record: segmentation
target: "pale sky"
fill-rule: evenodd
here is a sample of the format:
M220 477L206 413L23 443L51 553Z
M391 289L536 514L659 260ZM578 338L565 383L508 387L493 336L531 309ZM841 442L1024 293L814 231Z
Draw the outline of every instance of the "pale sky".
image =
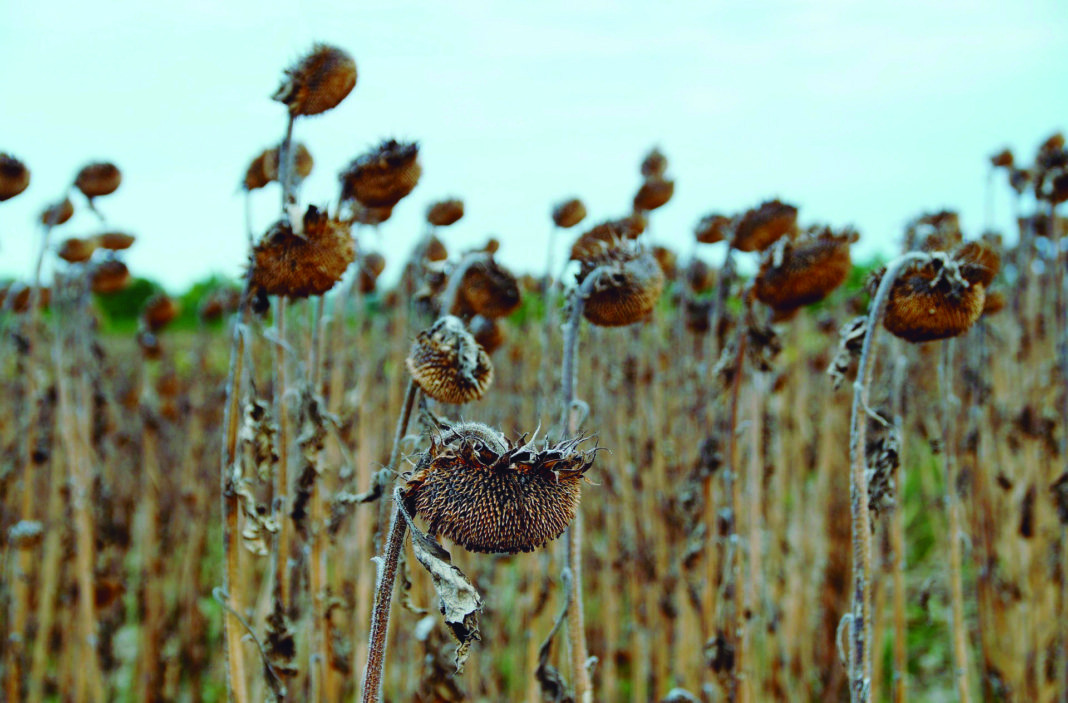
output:
M775 196L799 205L802 223L854 224L862 234L859 256L893 249L907 220L926 210L957 208L967 235L977 236L984 227L984 188L989 154L1007 145L1028 163L1037 145L1055 130L1068 128L1068 2L556 2L285 2L190 0L181 3L5 1L0 4L0 149L21 158L33 172L28 192L0 205L0 278L29 276L39 235L35 217L89 160L112 160L125 174L120 191L98 201L113 225L140 237L127 259L133 271L177 290L211 273L238 275L245 260L244 207L236 188L251 157L282 138L286 109L270 100L285 67L319 40L342 46L356 58L359 75L355 91L334 111L298 121L296 134L317 160L303 193L306 203L335 201L338 171L385 136L420 141L423 180L366 247L382 249L394 273L424 227L427 204L450 195L464 198L467 215L442 236L454 251L499 237L502 261L518 271L542 272L552 204L572 194L585 200L592 222L625 214L641 181L637 165L654 144L669 157L676 197L652 217L653 240L690 252L694 222L711 210L731 214ZM277 185L256 193L256 228L262 231L278 213ZM57 236L91 235L98 225L84 208ZM1000 176L995 225L1008 231L1010 197ZM705 247L704 258L719 262L722 250Z

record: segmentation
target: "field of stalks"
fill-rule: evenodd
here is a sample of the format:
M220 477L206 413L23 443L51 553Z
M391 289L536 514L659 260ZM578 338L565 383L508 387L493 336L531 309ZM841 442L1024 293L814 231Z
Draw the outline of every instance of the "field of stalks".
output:
M4 701L845 701L1068 701L1068 365L1066 221L1056 210L1068 197L1068 153L1060 133L1048 138L1026 166L1006 150L990 157L990 188L1012 189L1018 232L964 234L953 211L915 215L890 261L859 263L849 253L860 234L807 221L795 206L777 199L723 214L694 213L695 230L662 247L644 230L674 193L668 158L657 150L635 157L643 182L632 211L593 223L577 193L546 204L555 242L570 242L570 258L518 276L496 260L497 240L471 252L449 246L449 227L464 216L460 197L429 204L425 230L413 251L374 251L394 207L418 207L419 145L388 140L343 168L329 207L310 205L298 186L315 164L298 137L355 88L356 64L345 50L318 44L284 73L276 99L290 119L281 141L252 160L243 183L247 198L279 198L277 221L250 227L246 275L182 301L140 284L122 261L135 237L107 227L107 198L123 181L116 164L92 162L40 217L40 258L25 278L0 288L0 663ZM27 164L0 153L0 201L19 196L31 181ZM101 225L92 237L65 237L63 226L75 207L93 209ZM406 262L398 282L379 281L386 256ZM115 321L133 300L137 330Z

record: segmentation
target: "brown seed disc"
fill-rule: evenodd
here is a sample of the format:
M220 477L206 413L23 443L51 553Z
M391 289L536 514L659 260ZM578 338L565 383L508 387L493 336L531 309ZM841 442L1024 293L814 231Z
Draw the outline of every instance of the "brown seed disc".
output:
M428 329L421 332L413 343L406 361L407 368L416 382L427 395L437 401L454 404L468 403L480 399L491 383L493 376L493 367L488 355L478 344L459 319L450 314L439 319Z
M674 280L677 273L677 256L674 251L662 246L653 246L652 253L667 280Z
M552 214L552 218L556 226L562 228L569 228L578 224L586 217L587 211L582 201L576 198L572 198L557 205L553 208Z
M458 199L447 199L433 204L428 208L427 215L427 220L431 225L443 227L451 225L460 220L464 214L464 204L462 200Z
M323 113L337 106L353 89L357 80L357 70L355 62L351 55L342 49L324 44L316 44L309 53L285 71L285 78L271 99L287 104L292 116L307 116Z
M92 292L98 294L110 294L124 289L129 283L132 277L126 265L117 259L106 259L94 265L90 279Z
M1012 151L1006 148L990 157L990 159L992 166L997 167L1010 168L1014 166L1014 157Z
M46 225L61 225L70 220L74 213L73 205L68 198L61 203L52 206L46 209L40 216L40 221Z
M518 281L512 273L503 267L490 256L487 260L476 262L467 269L461 282L456 309L448 312L455 314L467 308L477 314L492 318L504 317L515 311L521 303Z
M99 162L89 164L82 168L75 180L75 186L88 198L93 198L110 194L117 190L122 180L121 172L114 164L106 162Z
M293 183L299 184L310 175L314 168L314 158L304 144L298 143L293 146ZM262 155L263 159L262 164L263 176L267 182L277 181L279 177L279 169L280 147L275 147L265 151Z
M378 278L384 269L386 264L384 257L380 254L376 252L372 252L358 259L360 264L358 285L359 291L363 294L369 294L375 290L376 283Z
M720 214L711 214L702 218L695 227L695 237L698 243L713 244L722 241L726 238L727 231L731 223L730 218Z
M100 248L112 251L118 251L130 248L136 240L135 236L122 232L114 231L100 234L96 236L97 243Z
M254 158L250 163L247 169L242 185L247 192L265 187L273 179L267 175L265 168L265 161L271 149L266 149Z
M500 324L495 319L482 316L483 315L475 315L471 320L469 324L471 332L477 342L488 354L492 355L503 343L505 338Z
M694 259L691 263L686 272L687 283L694 292L700 294L712 290L716 280L716 274L708 264L700 259Z
M649 211L657 209L670 201L674 191L674 181L657 177L646 178L633 200L634 209L640 211Z
M740 218L734 231L733 248L743 252L762 251L782 236L792 233L795 229L798 211L796 207L783 203L778 200L763 202L758 208L749 210Z
M982 316L994 315L1003 310L1007 302L1004 293L1000 291L987 291L984 300L984 306L982 312Z
M936 278L934 272L928 266L908 271L900 276L892 288L883 319L884 327L893 334L911 342L922 342L939 340L957 336L967 331L982 313L985 300L985 287L978 283L965 287Z
M153 333L157 333L163 329L179 315L179 306L174 300L163 294L156 294L146 302L141 317L146 329Z
M560 536L574 517L579 504L582 476L592 464L594 453L576 450L577 441L571 440L554 445L520 446L510 443L494 429L474 423L466 423L446 429L443 435L433 439L431 447L421 460L405 489L406 502L414 512L425 520L430 534L444 536L471 551L485 553L512 553L533 551Z
M446 261L448 258L448 251L444 244L435 236L431 236L427 243L425 254L425 258L429 261L434 262Z
M599 263L583 262L578 279L580 283L598 266L606 268L586 301L583 312L587 320L596 325L612 327L629 325L643 320L652 312L664 288L664 275L654 256L647 250L621 246L610 251Z
M663 176L666 172L668 165L668 161L666 157L659 149L654 147L643 159L640 169L641 175L646 178L658 178Z
M823 300L827 295L845 281L852 267L849 245L853 238L852 233L837 235L829 230L824 230L818 234L807 235L797 241L783 240L765 251L755 283L755 294L758 299L777 311L788 311Z
M30 172L23 162L6 153L0 153L0 202L10 199L25 191L30 182Z
M959 263L962 276L971 283L978 283L987 288L1000 270L1000 256L995 249L988 244L981 241L971 241L958 248L954 253L954 259Z
M368 207L392 207L416 187L422 172L418 159L418 146L414 143L401 143L394 140L387 140L374 150L354 160L340 175L342 198L356 200Z
M328 214L310 205L304 217L303 236L295 235L287 221L276 222L255 246L253 254L252 285L268 295L281 295L293 298L302 298L327 293L341 278L356 255L349 225L329 218Z
M97 239L93 238L85 239L72 237L66 239L60 246L57 252L58 257L70 263L82 263L89 260L98 247Z

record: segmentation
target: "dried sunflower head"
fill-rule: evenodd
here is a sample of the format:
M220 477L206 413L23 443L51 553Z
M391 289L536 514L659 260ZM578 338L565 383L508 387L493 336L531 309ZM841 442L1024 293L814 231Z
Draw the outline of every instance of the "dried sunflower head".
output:
M63 241L57 251L57 256L65 261L69 263L82 263L89 260L98 247L98 241L94 238L84 238L70 237Z
M747 211L738 221L734 229L732 247L744 252L761 251L783 236L795 231L798 212L797 207L775 200L763 202L759 207Z
M590 238L580 247L578 241L572 250L572 256L581 263L576 279L580 285L596 270L600 269L599 277L584 304L583 313L587 320L598 326L622 326L641 321L652 311L664 287L664 274L656 259L650 252L635 241L620 238L616 233L608 239Z
M959 221L959 214L954 211L944 210L938 212L925 214L916 219L911 228L915 231L915 236L921 236L920 247L923 251L951 251L962 243L963 237Z
M30 172L23 162L9 154L0 152L0 202L10 199L25 191L30 182Z
M124 289L129 283L132 277L126 265L117 259L109 258L94 264L90 277L91 292L99 294L110 294Z
M241 300L241 291L230 288L220 288L211 292L203 301L198 311L198 315L203 322L215 322L221 319L224 315L235 312L239 308Z
M475 315L470 321L469 325L471 333L480 346L486 351L486 353L491 355L503 344L505 337L500 325L496 319L487 317L480 315Z
M83 167L79 172L75 180L75 185L88 199L110 194L116 191L121 184L122 178L120 170L113 164L109 162L94 162Z
M50 206L43 211L40 217L41 223L47 225L61 225L70 220L74 213L73 205L68 197L60 203Z
M341 184L341 195L343 200L355 200L368 207L393 207L416 187L422 172L418 159L418 146L415 142L403 143L391 139L383 142L374 150L355 159L339 176Z
M649 211L659 208L669 202L674 192L674 181L660 176L654 176L646 179L634 197L633 204L635 211Z
M252 286L268 295L281 295L293 298L303 298L313 295L321 295L329 291L342 276L354 258L355 250L349 227L346 223L331 219L328 214L310 205L303 219L303 236L294 234L289 222L283 219L274 224L254 247L251 277Z
M430 534L444 536L471 551L486 553L513 553L533 551L560 536L574 517L579 503L582 477L592 464L597 450L580 450L581 437L556 443L528 441L524 437L513 443L495 429L476 423L462 423L440 428L404 488L405 507L426 521Z
M130 234L117 231L112 231L99 234L95 237L99 248L111 251L118 251L130 248L136 240L135 236Z
M373 252L361 257L359 261L360 262L358 286L360 292L364 294L368 294L374 291L378 278L385 269L386 262L383 256L376 252Z
M296 143L291 146L293 154L292 159L293 169L292 180L293 184L299 184L310 175L314 168L314 159L305 145L301 143ZM278 181L279 175L280 147L275 147L265 151L262 155L263 159L262 164L263 176L267 182Z
M431 327L419 333L408 354L406 365L414 380L428 396L440 402L461 404L477 400L485 393L493 379L493 367L488 355L465 327L460 319L450 315L446 315L437 320Z
M933 341L958 336L968 330L982 314L986 296L984 280L989 281L997 270L989 253L966 245L953 254L935 253L929 260L912 265L900 274L892 287L883 320L884 327L893 334L911 342Z
M1003 310L1007 303L1006 298L1004 293L1000 291L986 291L982 313L983 317L994 315Z
M716 280L716 274L706 262L700 259L695 258L691 262L686 271L686 279L692 291L699 294L712 290Z
M242 186L245 191L251 191L265 187L272 179L267 176L265 168L265 161L271 149L265 149L252 160L249 165L242 183Z
M828 228L816 228L795 239L782 238L764 252L754 288L756 298L781 314L820 301L845 281L852 267L849 245L857 240L857 233L849 228L837 234Z
M497 318L507 316L517 309L521 302L518 281L514 275L502 266L490 255L471 264L464 273L454 309L448 312L456 314L468 311L491 318Z
M1010 168L1014 167L1014 157L1012 152L1009 148L1005 148L990 157L990 162L993 167Z
M577 198L571 198L556 205L552 211L552 218L556 226L562 228L570 228L580 223L586 216L586 209L582 201Z
M304 116L320 114L337 106L353 89L357 80L357 71L355 61L349 53L339 48L320 43L314 45L311 51L286 70L283 81L271 99L287 104L291 116Z
M669 248L658 245L652 247L652 253L667 280L674 280L677 273L677 254Z
M721 214L709 214L701 219L695 227L694 233L697 243L713 244L722 241L726 238L727 232L732 222L731 218Z
M158 333L177 317L179 313L179 305L171 298L163 294L157 294L147 300L142 311L141 318L145 329L152 333Z
M453 198L440 201L434 203L428 208L426 217L429 224L436 226L442 227L451 225L460 220L464 214L464 202L459 199Z
M668 161L665 155L655 146L644 158L641 164L640 171L642 176L646 178L655 178L662 177L666 172L668 165Z
M431 236L427 241L424 255L426 260L432 262L442 262L448 260L448 250L442 241L435 236Z

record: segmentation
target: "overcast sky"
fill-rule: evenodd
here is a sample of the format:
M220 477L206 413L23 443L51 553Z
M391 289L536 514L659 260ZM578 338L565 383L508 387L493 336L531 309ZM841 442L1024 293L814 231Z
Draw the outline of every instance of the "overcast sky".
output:
M39 236L35 215L62 192L85 161L105 159L120 165L125 177L119 192L98 202L112 224L140 237L127 259L134 271L176 290L211 273L238 275L245 259L244 207L236 188L251 157L282 137L286 110L269 99L286 67L319 39L343 47L356 58L359 76L354 92L336 110L297 122L296 137L310 148L317 165L302 194L309 203L335 200L338 170L386 136L420 141L423 180L368 246L381 249L394 270L422 231L426 204L452 194L465 200L467 215L443 235L454 248L474 246L494 234L502 241L501 260L518 270L541 271L553 203L573 194L585 200L592 221L625 214L640 183L638 164L654 144L669 157L676 197L652 216L652 238L689 253L693 224L706 212L733 213L775 196L799 205L802 223L854 224L862 234L860 254L892 250L906 221L924 210L958 208L967 234L982 232L988 155L1006 145L1028 162L1039 142L1068 123L1068 2L554 2L261 2L230 0L55 2L6 0L0 4L0 149L23 159L33 172L29 191L0 205L0 277L27 276ZM256 229L264 229L277 212L279 194L274 186L256 193ZM57 236L92 234L99 225L84 208ZM1008 230L1010 198L999 177L995 225ZM718 262L720 249L703 252Z

